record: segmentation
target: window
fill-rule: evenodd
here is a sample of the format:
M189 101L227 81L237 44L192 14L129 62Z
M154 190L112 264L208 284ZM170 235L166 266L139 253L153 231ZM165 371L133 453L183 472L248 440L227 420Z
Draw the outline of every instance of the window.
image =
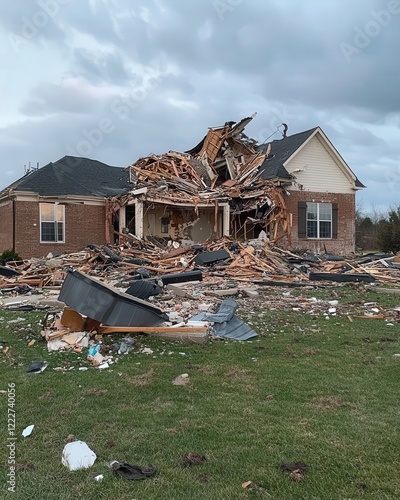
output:
M298 238L333 239L337 239L338 215L338 209L337 204L328 203L306 202L299 202L298 207Z
M327 203L307 203L307 213L306 217L307 223L307 238L332 238L332 205Z
M65 237L65 206L57 203L52 204L50 203L40 203L40 242L64 243Z

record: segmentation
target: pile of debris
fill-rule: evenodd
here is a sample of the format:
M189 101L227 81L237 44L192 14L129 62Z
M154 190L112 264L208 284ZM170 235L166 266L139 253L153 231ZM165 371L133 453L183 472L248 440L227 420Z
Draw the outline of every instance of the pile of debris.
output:
M202 313L190 318L191 303L184 304L187 311L186 318L179 316L178 312L180 308L174 307L168 314L155 305L138 297L135 291L150 297L152 292L146 287L130 287L125 294L96 279L77 271L69 271L61 289L59 298L65 305L62 314L47 313L43 326L42 335L47 341L49 351L56 350L71 349L80 353L83 348L89 347L89 338L115 333L134 334L147 334L167 340L173 340L203 343L208 340L209 335L239 340L246 340L257 335L252 329L235 316L237 305L231 298L223 300L218 311L214 314L208 311L211 305L201 309ZM94 349L89 355L89 360L98 368L108 367L107 360L98 350Z
M118 345L118 349L127 352L134 341L130 335L144 334L167 340L204 343L211 337L239 340L249 340L258 334L236 316L237 304L233 297L257 299L259 288L267 286L321 286L328 282L355 282L372 283L377 280L396 285L400 277L400 258L392 255L370 255L346 260L335 256L298 255L271 245L263 240L254 240L243 243L223 239L204 245L172 245L153 238L151 242L132 239L132 243L112 248L90 244L83 252L61 255L50 255L45 259L11 262L0 268L0 306L18 310L45 309L52 306L44 321L42 333L50 350L73 350L78 353L89 348L89 361L100 368L108 367L113 361L107 354L98 350L104 336L116 333L129 336ZM336 306L332 303L327 314L335 314ZM44 296L48 302L35 300Z
M398 284L400 276L400 257L392 255L372 254L349 259L327 255L299 255L272 245L265 240L252 240L242 243L232 241L226 238L200 245L180 245L179 243L150 237L140 241L126 234L126 242L112 248L104 246L90 245L82 252L61 255L51 254L46 258L11 262L6 266L0 266L0 296L23 294L35 289L60 290L69 270L78 271L105 281L118 288L128 287L134 282L139 280L163 286L184 281L206 281L208 285L219 287L229 282L250 283L258 285L292 285L323 281L346 282L373 282L377 280L392 284ZM141 297L147 299L149 295Z
M218 218L219 206L229 205L232 216L237 218L238 224L260 225L268 228L270 240L275 242L285 237L290 241L291 215L287 212L283 194L286 188L284 182L263 178L263 167L270 155L270 147L260 148L256 141L246 136L243 131L250 121L254 118L255 114L238 122L227 122L224 126L210 128L203 140L193 149L184 153L171 151L161 155L154 154L141 158L129 167L130 180L134 187L130 193L110 198L107 203L108 223L112 224L113 217L122 207L136 202L174 207L187 206L193 207L193 216L199 216L199 207L207 207L214 210L213 236L218 236L220 230ZM195 224L196 220L189 217L184 224ZM258 217L249 217L251 211L260 213Z

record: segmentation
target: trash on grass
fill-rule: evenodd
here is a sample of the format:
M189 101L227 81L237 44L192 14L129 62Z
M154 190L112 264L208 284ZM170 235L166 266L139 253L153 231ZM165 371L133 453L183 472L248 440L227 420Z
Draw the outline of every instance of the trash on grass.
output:
M251 481L247 481L241 484L242 488L257 494L263 495L264 498L271 498L271 496L266 490L266 489L256 484Z
M30 436L34 428L34 424L33 424L31 425L30 425L23 430L22 435L23 437L27 437Z
M44 361L34 361L32 362L31 362L27 369L26 373L32 374L36 374L41 373L47 368L48 364L48 362Z
M77 470L90 468L94 463L97 457L96 455L89 447L85 442L81 441L74 441L65 445L62 455L62 464L67 467L68 467L70 471L75 471Z
M110 463L110 467L113 471L115 475L127 480L141 480L153 477L157 470L155 466L151 465L146 467L141 467L137 465L132 465L126 462L114 461Z

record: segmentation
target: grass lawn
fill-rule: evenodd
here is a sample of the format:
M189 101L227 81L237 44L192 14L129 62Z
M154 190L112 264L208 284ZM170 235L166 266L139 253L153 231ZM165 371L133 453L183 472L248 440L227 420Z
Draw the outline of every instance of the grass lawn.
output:
M138 346L103 372L93 367L79 372L78 366L88 366L85 353L48 353L44 342L39 339L41 312L0 312L0 346L11 346L7 354L0 353L0 387L2 443L0 450L1 498L44 500L63 499L175 500L186 499L229 500L253 498L292 499L400 499L400 407L399 402L400 356L399 312L387 313L390 309L400 305L400 297L375 293L373 287L360 285L318 289L292 290L271 287L261 291L259 299L240 299L239 315L259 333L259 337L248 342L214 341L205 346L167 343L155 339L141 338L138 344L151 348L154 354L140 353ZM72 473L60 463L62 451L69 434L87 443L98 456L94 467ZM7 436L7 386L15 383L16 399L16 493L7 493L8 455ZM113 460L124 460L132 464L155 465L158 471L155 477L141 481L125 481L114 476L106 465ZM309 466L301 481L296 481L276 467L280 462L304 462ZM378 308L393 320L354 318L370 309L366 302L376 302ZM50 366L40 375L26 375L26 369L31 360L47 360ZM207 459L198 465L184 467L182 456L186 451L205 455ZM189 384L174 386L171 380L183 373L189 374ZM36 424L32 435L25 439L20 434L28 424ZM337 314L329 313L327 300L338 300ZM260 492L240 487L247 480L260 487ZM97 474L105 474L102 483L94 480ZM38 339L31 348L27 344L32 338Z

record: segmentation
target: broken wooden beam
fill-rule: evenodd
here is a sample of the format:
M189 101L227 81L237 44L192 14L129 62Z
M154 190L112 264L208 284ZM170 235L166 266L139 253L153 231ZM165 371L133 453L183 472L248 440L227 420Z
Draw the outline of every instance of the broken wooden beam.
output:
M99 334L128 333L142 333L166 340L179 341L193 343L200 343L198 344L206 343L208 339L208 326L198 327L125 327L123 326L119 327L115 326L111 327L101 325L97 330Z

